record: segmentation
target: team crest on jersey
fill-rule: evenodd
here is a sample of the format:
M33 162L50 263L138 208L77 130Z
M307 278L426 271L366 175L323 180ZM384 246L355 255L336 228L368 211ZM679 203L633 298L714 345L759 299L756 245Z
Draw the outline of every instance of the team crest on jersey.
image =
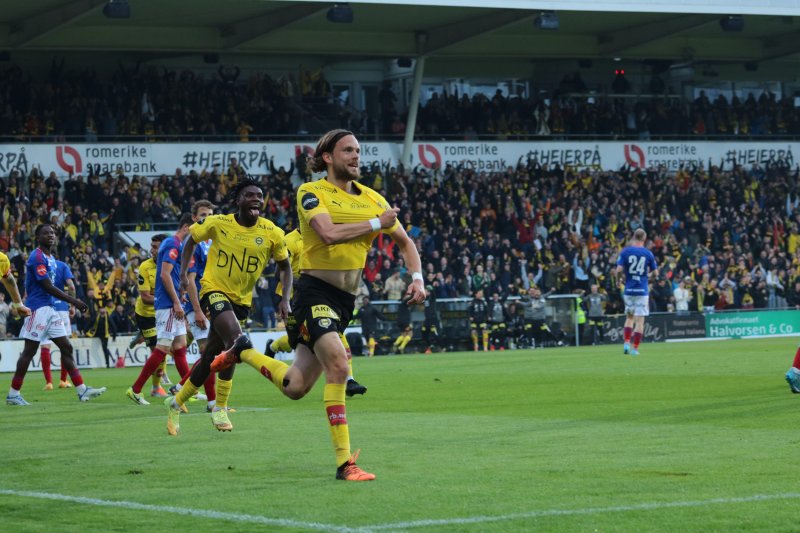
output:
M262 237L256 237L255 240L255 244L259 246L263 244L264 240Z
M138 277L138 283L140 284L144 284L145 282L144 276L140 275Z
M313 305L311 311L312 309L312 318L330 318L338 320L339 318L338 314L328 306L324 305Z
M309 192L304 195L301 200L301 204L304 210L311 210L319 206L319 200L317 196L313 193Z

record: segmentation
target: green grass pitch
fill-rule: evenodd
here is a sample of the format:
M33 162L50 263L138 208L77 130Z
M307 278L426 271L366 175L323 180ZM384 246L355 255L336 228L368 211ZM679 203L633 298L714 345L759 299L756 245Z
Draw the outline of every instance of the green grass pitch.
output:
M289 401L249 366L238 367L231 400L233 433L219 433L213 429L203 403L190 403L191 414L182 417L180 438L167 437L163 405L136 406L124 394L139 369L85 370L86 383L110 389L98 400L80 405L72 390L43 391L41 373L29 373L23 392L31 408L1 406L3 426L0 442L0 527L4 531L133 531L158 530L215 531L634 531L800 531L800 395L791 395L783 377L795 351L795 338L642 345L640 357L623 356L621 346L356 358L356 378L370 388L367 394L347 401L353 449L362 448L359 465L378 476L371 484L334 481L335 465L319 384L303 401ZM11 375L0 375L1 391L7 391Z

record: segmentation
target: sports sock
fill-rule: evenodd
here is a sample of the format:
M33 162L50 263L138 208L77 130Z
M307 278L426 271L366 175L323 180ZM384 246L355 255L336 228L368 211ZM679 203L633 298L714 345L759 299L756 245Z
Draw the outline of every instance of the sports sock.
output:
M275 353L282 352L291 352L292 350L289 341L288 335L285 335L272 342L270 346L271 350Z
M209 402L215 401L217 396L215 383L216 381L216 374L210 373L208 377L204 383L204 391L206 395Z
M349 430L346 419L345 396L346 384L325 384L324 389L324 401L326 412L330 426L330 430L335 451L336 457L336 465L340 466L350 460L350 449Z
M11 390L14 391L18 394L22 387L24 380L24 376L20 376L15 374L12 379L11 386ZM13 396L11 393L8 394Z
M178 349L173 349L172 353L176 369L181 377L189 375L189 368L188 363L186 357L186 346Z
M20 396L20 390L12 385L9 390L9 392L7 396L10 398L14 398L15 397Z
M62 381L66 381L68 376L68 373L66 368L62 365L60 375L60 380Z
M51 357L50 348L46 347L42 347L40 356L41 364L42 369L46 383L52 383L51 362Z
M140 373L132 387L133 391L137 394L141 393L142 388L147 379L154 373L155 373L159 366L164 360L166 356L166 352L162 351L157 347L155 347L146 361Z
M631 327L624 327L623 333L624 341L625 343L629 343L631 341L631 337L633 332L633 328Z
M70 377L74 386L79 387L84 384L83 379L76 365L73 369L68 371Z
M369 356L374 356L375 352L376 344L374 337L369 337L368 342Z
M82 383L81 385L76 385L75 389L79 397L87 390L87 388L89 387Z
M633 336L632 345L634 349L638 349L638 347L642 339L642 333L640 332L634 332Z
M482 342L484 350L485 352L488 348L489 334L487 330L482 333Z
M160 378L166 371L167 362L165 357L163 361L159 365L156 371L152 373L151 382L154 387L160 385Z
M180 391L176 394L174 399L176 404L180 406L185 404L189 399L197 393L198 387L193 384L191 380L187 380L187 382L183 386Z
M472 331L471 336L474 351L477 351L478 347L478 338L477 333L473 332Z
M404 336L403 336L401 341L399 345L399 349L402 351L404 350L411 340L411 335L406 335Z
M232 380L224 380L218 377L217 376L216 383L216 407L223 409L227 407L228 399L231 391L232 385Z
M800 348L799 346L796 352L792 366L797 369L800 370Z
M268 379L270 379L279 390L282 390L283 380L288 370L289 366L285 363L276 359L270 358L254 349L244 349L240 354L241 361L246 363L255 369Z

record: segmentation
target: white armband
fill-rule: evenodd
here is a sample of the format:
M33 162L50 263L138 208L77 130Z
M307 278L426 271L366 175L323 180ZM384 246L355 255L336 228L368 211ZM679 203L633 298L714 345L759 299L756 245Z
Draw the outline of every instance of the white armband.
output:
M379 231L381 228L381 223L379 218L373 218L369 220L369 222L373 231Z
M411 278L412 276L412 281L422 281L424 280L423 276L421 272L413 272Z

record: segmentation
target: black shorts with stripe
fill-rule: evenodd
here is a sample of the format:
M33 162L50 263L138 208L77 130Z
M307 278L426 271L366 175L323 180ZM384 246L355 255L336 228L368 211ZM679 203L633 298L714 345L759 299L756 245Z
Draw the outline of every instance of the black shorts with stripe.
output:
M156 346L157 339L156 322L155 316L151 317L146 317L135 312L135 322L145 340L147 346L152 349Z
M226 311L233 311L238 321L242 322L247 319L250 309L249 307L234 303L223 293L219 291L212 291L202 295L200 301L201 307L205 314L209 319L212 324L217 316Z
M355 305L355 296L315 277L302 274L294 285L294 291L291 304L292 310L287 319L286 328L291 348L296 348L297 344L303 344L313 349L314 344L320 337L329 332L336 332L343 335L352 317Z

